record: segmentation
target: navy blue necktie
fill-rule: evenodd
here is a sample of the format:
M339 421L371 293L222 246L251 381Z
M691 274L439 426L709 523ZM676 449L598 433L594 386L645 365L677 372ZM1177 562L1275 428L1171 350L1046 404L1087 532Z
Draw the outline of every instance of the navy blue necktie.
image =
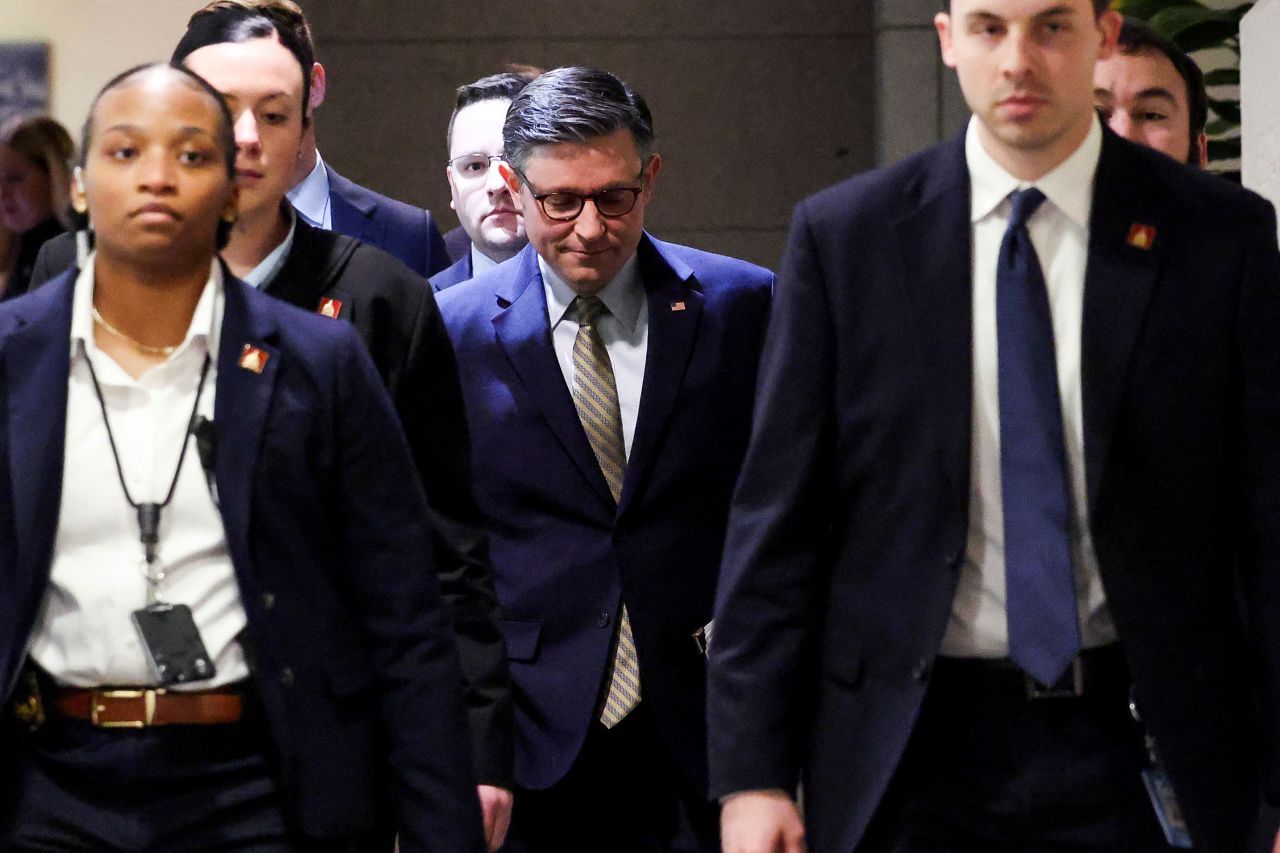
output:
M1053 685L1061 678L1080 646L1070 537L1071 499L1051 316L1044 277L1025 223L1046 198L1038 189L1030 188L1012 193L1012 214L1001 246L996 279L1000 440L1009 645L1011 659L1042 685Z

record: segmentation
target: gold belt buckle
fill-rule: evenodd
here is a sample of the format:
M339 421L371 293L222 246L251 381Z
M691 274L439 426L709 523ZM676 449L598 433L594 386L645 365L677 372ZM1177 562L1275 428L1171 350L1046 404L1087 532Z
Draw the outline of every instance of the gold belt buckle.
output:
M153 725L157 695L165 691L152 689L117 689L115 690L94 690L91 711L91 721L94 726L106 729L126 728L139 729ZM119 699L139 699L143 699L144 715L143 720L101 721L99 715L106 710L106 706L102 704L102 700Z

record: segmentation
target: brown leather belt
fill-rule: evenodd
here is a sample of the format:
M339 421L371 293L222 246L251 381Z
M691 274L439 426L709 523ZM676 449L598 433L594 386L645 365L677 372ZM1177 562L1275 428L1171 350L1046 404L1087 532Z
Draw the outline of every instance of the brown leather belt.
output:
M192 692L170 692L160 689L89 689L57 688L51 704L53 715L87 721L100 728L141 728L166 725L205 725L234 723L241 720L244 712L244 703L240 694L233 690L215 690Z

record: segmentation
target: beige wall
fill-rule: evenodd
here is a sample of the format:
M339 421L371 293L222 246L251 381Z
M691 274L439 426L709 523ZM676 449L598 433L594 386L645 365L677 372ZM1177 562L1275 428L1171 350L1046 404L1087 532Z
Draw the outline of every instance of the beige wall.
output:
M185 28L186 20L196 5L177 0L0 0L0 41L45 41L51 43L51 113L77 137L92 98L108 79L133 65L167 58Z

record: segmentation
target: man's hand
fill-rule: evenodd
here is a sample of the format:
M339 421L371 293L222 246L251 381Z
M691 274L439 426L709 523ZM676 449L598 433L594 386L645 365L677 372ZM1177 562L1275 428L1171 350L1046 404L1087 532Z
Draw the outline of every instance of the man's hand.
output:
M513 804L513 794L506 789L487 785L479 785L477 789L482 808L484 832L490 853L497 850L503 843L509 827Z
M762 790L735 793L724 799L721 815L722 853L806 853L804 826L794 802L789 795L780 790Z

